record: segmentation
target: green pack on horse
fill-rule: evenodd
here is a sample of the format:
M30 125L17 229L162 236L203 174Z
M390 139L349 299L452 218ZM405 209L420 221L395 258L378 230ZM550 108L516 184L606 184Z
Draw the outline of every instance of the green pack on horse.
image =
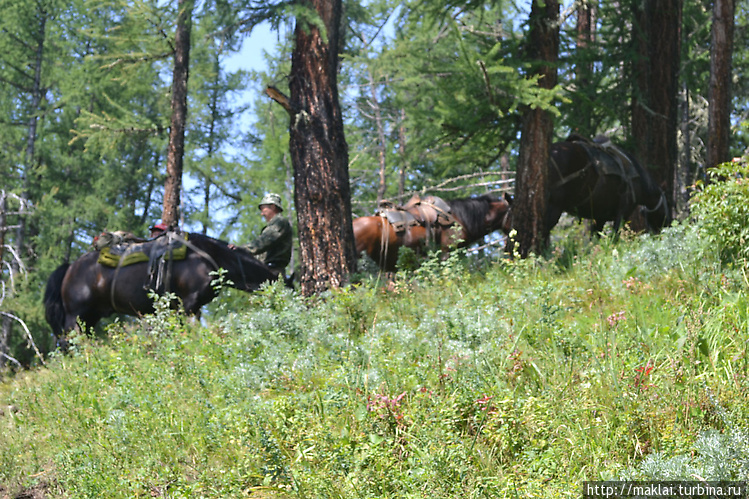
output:
M280 278L278 273L246 252L230 250L227 243L198 233L184 233L168 232L152 241L111 246L95 241L100 250L87 253L72 263L59 266L49 277L44 298L46 317L59 344L64 346L64 335L77 326L79 320L85 329L92 328L103 318L115 313L137 316L153 312L153 301L149 294L154 291L158 294L173 293L179 300L184 311L189 314L198 314L201 307L216 297L216 291L212 283L216 277L212 273L220 268L226 270L225 277L234 288L250 292L258 289L262 283Z

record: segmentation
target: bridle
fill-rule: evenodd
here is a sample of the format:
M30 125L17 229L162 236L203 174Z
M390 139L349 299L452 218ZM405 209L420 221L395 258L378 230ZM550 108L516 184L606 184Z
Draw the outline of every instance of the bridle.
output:
M646 206L643 207L643 211L646 213L652 213L660 209L665 202L665 193L661 191L661 196L660 194L659 200L655 207L651 209Z

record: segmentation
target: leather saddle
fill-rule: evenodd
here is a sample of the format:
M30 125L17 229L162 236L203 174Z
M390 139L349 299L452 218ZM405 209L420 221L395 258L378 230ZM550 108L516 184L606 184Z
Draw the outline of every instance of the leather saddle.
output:
M448 227L457 222L451 213L451 209L448 203L439 197L431 195L422 198L418 195L414 195L404 205L400 206L388 201L381 202L377 214L387 219L397 233L401 233L410 227L418 225L430 227Z

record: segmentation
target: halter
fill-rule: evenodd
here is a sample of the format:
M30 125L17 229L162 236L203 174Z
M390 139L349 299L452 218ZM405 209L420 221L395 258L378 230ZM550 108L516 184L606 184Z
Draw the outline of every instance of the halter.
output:
M661 207L665 202L665 194L662 190L661 192L661 196L659 197L659 201L653 209L649 208L646 206L643 207L643 211L647 213L652 213L656 211L661 208Z

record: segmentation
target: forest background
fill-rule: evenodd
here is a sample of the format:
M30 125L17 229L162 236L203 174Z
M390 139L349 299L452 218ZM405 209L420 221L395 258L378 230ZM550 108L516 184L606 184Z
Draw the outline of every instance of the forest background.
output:
M426 191L452 197L512 190L523 108L540 107L555 115L554 137L561 139L573 130L584 135L606 134L626 146L633 147L632 103L637 91L637 1L595 3L595 21L585 44L580 40L580 2L562 4L558 85L549 91L540 88L527 55L529 4L499 1L458 3L444 2L345 2L339 83L348 146L353 216L370 215L381 198L401 200L413 192ZM47 277L59 263L76 259L102 229L129 230L142 235L161 215L170 114L170 91L177 4L135 1L70 2L1 0L0 39L0 100L4 129L0 151L0 236L3 325L0 350L27 362L33 358L21 320L43 350L50 347L40 296ZM292 4L280 3L268 24L277 35L275 47L242 47L253 27L254 2L197 2L193 13L182 226L233 242L245 242L262 227L256 201L268 190L282 193L293 220L293 182L288 140L288 114L263 93L271 85L287 93L293 22L304 14ZM700 1L683 4L680 27L678 162L674 196L676 212L685 217L690 186L705 174L713 1ZM734 23L730 153L738 156L747 149L746 116L747 1L737 1ZM267 68L261 71L229 70L227 61L241 49L265 53ZM250 107L238 97L248 92L255 97Z

